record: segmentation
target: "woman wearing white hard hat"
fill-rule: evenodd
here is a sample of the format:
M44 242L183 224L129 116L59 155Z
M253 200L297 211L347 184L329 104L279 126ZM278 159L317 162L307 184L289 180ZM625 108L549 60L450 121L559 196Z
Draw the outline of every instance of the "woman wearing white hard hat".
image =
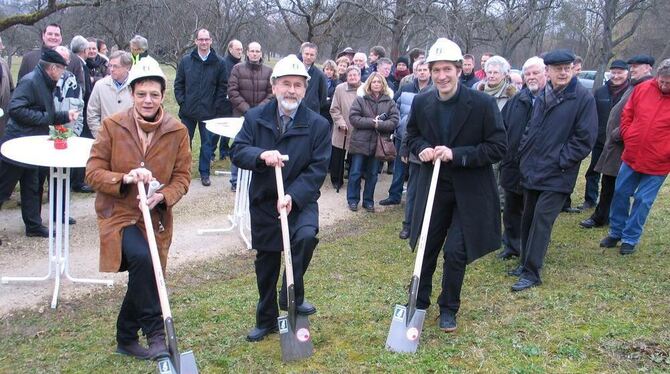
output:
M309 77L305 68L295 55L290 55L277 62L271 76L272 89L275 96L269 103L253 108L246 112L244 124L233 145L233 161L238 167L253 171L249 192L252 246L257 252L254 264L259 295L255 326L247 335L248 341L259 341L269 334L277 331L278 306L277 301L277 283L281 268L282 235L280 222L277 218L280 204L287 207L294 278L295 301L298 314L308 315L316 312L316 308L306 300L303 278L318 242L318 201L321 186L326 176L331 152L330 126L326 119L308 108L303 101ZM274 167L282 166L282 174L286 194L278 200ZM279 297L279 308L286 310L287 306L286 286L284 282ZM281 161L281 155L289 155L289 161Z
M173 229L172 208L187 191L190 183L191 156L187 128L162 109L166 80L158 63L152 57L145 57L132 67L128 79L132 94L133 107L104 119L87 163L86 180L97 192L95 205L100 233L100 271L107 272L129 271L128 288L119 313L116 326L117 352L141 359L156 359L167 354L162 317L148 244L145 235L145 223L138 205L138 182L148 183L154 179L165 185L147 199L151 212L162 267L164 272ZM138 334L140 328L150 344L148 349L139 343Z
M438 254L442 248L444 260L441 292L437 302L440 310L439 328L447 333L456 330L456 315L460 306L460 294L467 264L499 248L501 239L500 205L492 165L501 160L506 150L506 136L500 113L493 98L481 92L467 88L459 83L463 58L460 48L452 41L441 37L431 48L427 60L435 89L415 95L407 128L407 141L410 152L416 154L422 162L418 179L410 241L412 248L416 245L423 219L434 163L439 157L441 164L421 273L417 305L421 310L429 307L432 288L432 277L436 267Z

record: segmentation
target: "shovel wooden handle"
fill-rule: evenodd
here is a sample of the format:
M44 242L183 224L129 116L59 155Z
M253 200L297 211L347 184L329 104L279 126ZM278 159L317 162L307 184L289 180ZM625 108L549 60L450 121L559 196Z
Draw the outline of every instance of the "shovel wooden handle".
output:
M167 291L159 256L157 245L150 212L147 202L147 197L145 187L143 182L138 182L137 184L140 200L140 205L150 251L155 278L162 312L164 320L172 317L168 299Z
M294 284L291 250L290 243L290 236L287 213L285 207L280 208L280 216L282 235L284 254L286 279L287 283L287 288ZM285 195L282 172L281 166L275 166L275 171L278 199L282 199ZM282 155L282 161L288 161L288 155Z
M441 159L437 158L435 161L428 195L420 234L418 243L417 256L414 267L413 276L420 277L429 227L431 218L437 182L441 164Z

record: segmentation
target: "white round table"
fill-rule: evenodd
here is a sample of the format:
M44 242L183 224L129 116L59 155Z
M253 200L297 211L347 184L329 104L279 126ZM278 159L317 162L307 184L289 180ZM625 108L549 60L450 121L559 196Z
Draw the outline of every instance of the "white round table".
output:
M230 227L215 229L199 229L197 234L209 234L233 231L237 226L239 229L239 233L246 245L247 249L251 249L250 228L250 220L248 191L251 178L251 171L239 168L238 171L238 177L233 214L228 216L230 223ZM234 139L242 127L244 121L244 117L223 117L205 121L207 130L218 135ZM214 175L220 175L226 172L214 171Z
M51 307L56 308L60 285L60 277L64 274L71 282L104 284L111 286L112 280L106 280L75 278L70 274L69 261L69 225L61 219L52 220L54 209L56 210L56 217L69 217L70 197L70 168L86 166L93 140L88 138L72 137L67 140L67 148L62 150L55 149L53 143L48 136L31 136L12 139L5 142L0 149L3 156L9 159L28 165L50 167L49 190L49 258L47 275L40 277L2 277L0 281L5 284L11 281L19 281L30 282L47 280L53 277L55 278L55 284ZM54 202L54 189L57 193ZM62 201L65 194L65 205Z

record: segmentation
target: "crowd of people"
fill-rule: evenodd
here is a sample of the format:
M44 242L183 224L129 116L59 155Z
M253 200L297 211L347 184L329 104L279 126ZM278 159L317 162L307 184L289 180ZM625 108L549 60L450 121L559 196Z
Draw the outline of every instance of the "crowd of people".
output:
M511 291L522 291L542 284L541 274L554 223L560 213L595 209L580 225L584 229L611 225L600 245L627 255L635 252L648 214L670 168L670 58L659 63L653 76L654 58L645 54L611 61L608 81L592 93L577 79L582 60L569 50L559 49L528 58L518 73L502 55L483 53L478 71L474 55L464 54L455 42L440 37L427 52L416 48L392 62L383 46L373 46L367 54L348 47L318 67L319 46L310 42L301 44L297 55L285 56L272 68L264 63L261 43L230 40L224 54L214 51L209 30L199 29L194 36L194 48L179 61L174 85L179 121L162 109L167 82L158 62L149 56L148 41L139 35L130 40L130 52L118 50L108 55L104 41L75 35L68 48L62 46L61 26L50 23L42 33L43 48L24 54L16 88L5 64L0 64L0 103L5 111L0 143L17 137L46 134L49 125L64 124L78 135L96 139L86 170L73 175L74 190L95 193L101 240L101 271L129 271L129 287L117 319L117 351L141 358L157 358L166 354L158 304L142 231L144 223L136 206L136 184L157 179L166 185L149 199L164 268L172 232L172 207L189 189L191 148L197 127L201 143L198 164L201 185L210 187L210 165L215 157L232 159L231 190L237 189L237 167L253 172L249 191L253 249L257 250L255 265L259 295L255 326L246 338L254 342L277 330L278 309L287 309L286 285L277 293L282 244L277 209L288 210L298 314L314 314L317 308L305 299L303 278L318 242L318 198L326 175L337 192L346 184L346 207L375 213L374 191L385 162L379 159L379 147L391 137L396 157L385 166L393 181L380 205L400 205L405 194L404 214L399 236L415 247L427 204L433 204L416 307L426 309L431 304L432 280L440 251L444 255L439 325L446 332L454 331L467 264L502 247L498 258L519 260L508 274L517 277ZM0 162L0 204L8 199L18 181L21 193L21 208L27 236L49 237L40 215L42 188L47 171L2 158ZM206 130L205 121L215 118L244 116L244 125L233 143ZM572 208L570 199L580 172L580 163L590 155L583 204ZM426 201L433 167L437 159L441 161L434 202ZM282 165L286 195L277 197L273 169ZM138 343L139 329L148 337L148 349Z

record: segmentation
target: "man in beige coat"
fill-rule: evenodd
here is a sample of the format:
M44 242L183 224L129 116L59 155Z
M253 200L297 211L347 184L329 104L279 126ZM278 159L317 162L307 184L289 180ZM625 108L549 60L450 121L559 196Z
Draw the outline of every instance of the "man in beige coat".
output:
M108 65L109 75L99 80L93 88L89 99L86 113L88 125L95 139L101 126L101 121L115 113L120 112L132 107L132 101L130 89L127 83L130 68L132 67L132 58L129 52L122 51L117 51L111 54Z
M346 73L347 81L338 85L335 90L331 104L330 113L333 120L332 139L332 150L329 170L332 185L338 193L343 184L344 164L346 152L349 148L350 138L353 129L349 120L349 114L351 106L356 99L356 93L361 84L361 71L357 66L353 65L347 68Z

